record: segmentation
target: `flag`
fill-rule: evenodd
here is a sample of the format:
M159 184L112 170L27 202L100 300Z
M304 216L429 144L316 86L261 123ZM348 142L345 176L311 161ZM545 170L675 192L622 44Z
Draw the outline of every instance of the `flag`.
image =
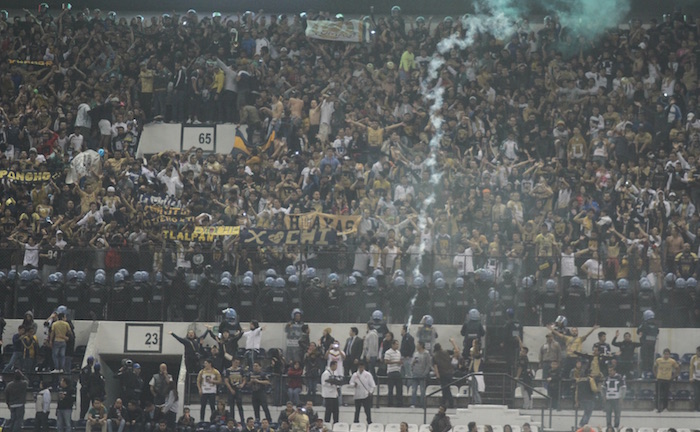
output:
M274 146L273 144L276 136L276 132L273 128L268 136L266 141L260 148L261 153L266 153L269 157L274 151Z
M242 153L246 155L246 156L250 156L251 154L248 143L246 138L241 131L240 128L236 128L236 131L234 141L234 145L231 153L234 157Z

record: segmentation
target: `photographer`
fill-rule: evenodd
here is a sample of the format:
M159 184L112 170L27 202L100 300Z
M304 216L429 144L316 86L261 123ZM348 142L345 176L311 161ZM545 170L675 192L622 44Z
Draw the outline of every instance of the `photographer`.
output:
M289 415L288 419L291 424L291 432L309 432L309 418L304 407L300 405L296 411Z
M328 423L333 415L333 423L337 423L339 416L339 405L338 401L339 393L339 388L344 382L342 375L336 374L338 363L335 361L331 361L328 369L325 370L321 377L321 392L324 400L325 412L324 420Z

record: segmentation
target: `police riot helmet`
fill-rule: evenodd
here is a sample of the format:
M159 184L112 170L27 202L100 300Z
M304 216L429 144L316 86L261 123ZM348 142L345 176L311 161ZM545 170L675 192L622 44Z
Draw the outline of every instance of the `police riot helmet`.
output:
M100 285L104 285L106 281L106 278L104 274L99 273L95 275L94 279L94 283Z
M406 285L405 279L402 277L396 277L393 281L393 285L396 287L405 287Z
M651 310L645 310L643 314L643 320L646 321L651 320L655 318L655 315L653 311Z
M603 289L606 291L613 291L615 290L615 286L614 282L608 280L604 282Z
M468 313L468 319L471 321L478 321L481 319L480 312L476 309L470 309Z
M266 278L270 277L275 278L277 277L277 275L276 271L272 268L268 268L265 273Z
M373 277L369 277L366 281L366 286L369 288L377 288L378 284L377 280Z
M296 267L293 265L288 265L285 270L285 274L288 276L296 275Z
M311 267L310 267L306 269L305 273L305 277L308 279L312 279L316 277L316 272L315 268Z
M619 278L617 285L619 290L623 291L627 291L629 288L629 282L627 279L623 278L621 278L620 280Z
M675 280L675 288L677 289L681 289L681 290L685 289L687 284L685 279L680 277Z
M197 281L195 280L190 280L188 285L190 290L197 290L199 285Z
M648 278L644 277L639 280L640 290L645 291L652 290L652 285Z
M488 296L491 301L495 301L499 300L500 296L500 294L496 291L494 287L491 287L488 292Z
M435 280L435 288L438 289L444 289L446 284L445 285L445 280L442 278L437 278L439 279Z
M570 287L573 288L580 288L584 285L583 284L581 280L578 276L575 276L571 278L570 283Z
M428 327L430 327L433 325L434 321L432 316L430 315L424 315L421 320L421 323Z
M264 282L264 286L266 287L270 287L274 286L275 280L275 278L271 277L267 277Z
M698 283L696 279L692 277L691 277L686 280L686 288L691 289L696 289L698 285Z
M382 321L383 319L383 312L380 310L374 310L371 315L371 319L376 322Z
M71 281L77 278L77 271L72 269L67 272L67 280L70 281Z
M292 285L297 285L299 281L299 279L297 275L295 274L290 276L289 275L288 282Z
M552 279L548 279L545 284L545 288L547 292L552 292L556 290L557 286L556 282Z
M443 278L443 273L439 270L437 270L433 272L432 276L432 280L434 281L440 278Z
M118 272L114 274L113 281L115 284L120 283L122 283L124 280L124 275L120 272ZM190 284L193 282L197 283L195 282L197 281L191 281Z
M296 315L299 314L301 318L302 315L303 317L303 313L301 309L297 308L295 308L291 313L291 319L294 320Z
M225 278L222 278L219 284L220 286L224 286L228 288L231 288L231 281L229 278L223 277Z
M460 289L464 287L465 283L464 279L461 277L459 277L455 279L454 283L454 287Z
M357 279L353 276L349 276L346 281L346 284L349 286L355 286L357 283Z
M286 283L284 279L280 277L277 277L274 282L274 286L277 288L285 288Z
M253 281L252 277L248 276L246 276L243 278L242 285L245 287L250 287L253 285Z

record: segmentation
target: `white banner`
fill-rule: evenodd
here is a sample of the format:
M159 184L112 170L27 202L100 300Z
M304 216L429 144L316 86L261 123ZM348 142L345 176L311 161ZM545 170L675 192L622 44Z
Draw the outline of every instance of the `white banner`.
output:
M365 41L364 27L363 22L358 20L338 21L315 20L317 21L307 20L306 36L310 38L346 42L355 42L357 43Z

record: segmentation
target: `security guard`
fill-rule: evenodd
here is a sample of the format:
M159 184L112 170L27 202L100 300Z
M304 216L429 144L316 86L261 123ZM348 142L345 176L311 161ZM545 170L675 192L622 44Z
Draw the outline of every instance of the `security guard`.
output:
M553 323L556 318L559 314L559 296L556 291L557 285L553 279L548 279L545 284L545 291L542 295L540 303L542 308L541 317L543 325Z
M54 273L48 276L48 283L43 288L42 296L44 300L39 315L42 316L48 316L57 309L56 308L64 302L64 291L63 286L57 273Z
M137 271L134 275L134 283L127 294L131 300L131 304L127 311L126 315L128 320L141 321L147 317L148 311L148 301L151 295L147 281L148 281L148 273L144 271Z
M422 324L418 329L416 335L418 341L423 343L426 350L427 351L432 354L433 348L438 337L437 331L433 328L434 320L431 315L426 315L421 318L420 324Z
M616 319L618 325L625 327L632 326L634 318L633 314L634 312L634 297L632 292L629 288L629 281L624 278L618 279L618 294L617 305L618 309Z
M105 286L106 280L105 273L97 272L94 277L93 283L89 288L86 294L87 302L87 307L83 310L79 308L78 312L84 312L86 315L78 315L78 319L86 319L101 320L105 318L105 310L109 294L108 288Z
M263 317L266 322L283 322L290 303L288 290L286 288L286 283L284 279L279 277L272 281L272 285L267 293L267 298L264 303L263 312Z
M346 280L346 286L344 292L344 303L345 307L343 312L344 322L355 322L359 321L359 313L362 308L362 292L357 280L354 276L349 276Z
M656 297L651 283L646 277L642 277L639 282L638 307L637 319L638 323L641 323L644 312L648 310L652 310L656 308Z
M368 322L369 328L377 331L380 341L382 341L389 330L384 319L384 313L380 310L376 310L371 313L371 318Z
M405 279L401 276L398 276L393 279L389 293L390 302L389 302L392 321L399 322L405 322L410 302L411 297L408 292ZM374 304L369 306L365 309L376 309L380 305Z
M214 305L217 310L223 310L235 306L236 303L234 299L234 292L232 288L233 285L230 279L224 274L222 274L222 278L219 283L216 290L214 298Z
M461 324L464 320L464 311L474 304L475 301L471 291L467 289L464 278L458 277L453 281L451 292L449 296L451 300L449 308L449 320L450 324Z
M19 282L17 285L14 296L15 299L14 316L19 317L29 310L33 310L37 303L37 292L35 291L30 279L30 272L24 269L19 276Z
M500 295L501 301L505 304L506 308L510 308L514 306L515 297L516 291L516 286L513 274L510 270L507 269L503 271L502 278L502 282L497 288Z
M616 317L618 312L618 294L615 290L615 283L609 280L604 282L603 291L600 295L600 315L598 319L598 325L605 327L611 327L616 325L617 321Z
M249 274L245 274L240 287L239 286L240 298L240 304L238 311L240 315L240 319L247 322L255 318L256 296L256 290L254 286L254 282L252 272Z
M109 293L109 301L108 305L107 316L110 320L121 321L126 320L126 313L129 303L129 290L125 282L124 272L116 272L113 278L113 285Z
M448 324L449 322L450 295L446 287L446 283L444 279L440 278L434 281L435 288L431 297L431 314L437 324Z
M186 293L184 298L183 317L186 322L191 322L197 320L199 316L199 299L200 289L198 281L194 279L188 282L188 289Z
M477 340L479 348L481 345L481 339L486 333L481 321L481 314L477 309L473 308L468 313L460 333L464 337L463 344L463 358L467 359L470 358L470 349L472 348L474 340Z
M78 276L78 272L74 270L69 270L67 274L67 282L65 288L65 303L72 315L77 318L78 317L83 316L83 311L80 310L85 307L84 302L84 288L81 281ZM83 276L84 278L84 271Z
M363 315L365 316L370 315L381 306L381 299L378 290L378 284L377 280L373 277L369 277L365 282L365 288L363 292Z
M641 355L640 368L642 372L651 371L653 367L654 361L656 343L659 333L659 329L655 321L655 315L652 310L648 310L643 313L643 323L637 328L637 333L640 337L641 348L640 353Z
M579 277L573 276L569 282L569 288L564 299L564 307L566 315L568 316L573 326L583 326L587 323L584 320L584 312L586 301L585 292L583 283Z
M672 292L673 318L672 322L674 328L685 328L690 327L691 319L691 311L693 311L693 303L694 301L690 293L687 289L687 283L685 279L680 277L675 280L675 288Z
M516 292L515 303L515 316L519 321L528 325L533 325L537 324L539 318L536 309L535 302L536 298L532 290L534 283L533 279L530 277L524 277L521 285Z
M164 295L169 287L168 282L162 272L157 272L155 276L155 280L151 287L151 297L149 303L149 309L148 316L150 320L161 321L164 319L165 303L165 299Z
M299 346L299 342L303 335L302 327L304 326L302 309L295 308L291 313L291 321L287 323L285 327L286 339L286 353L285 357L288 362L302 361L305 354Z

